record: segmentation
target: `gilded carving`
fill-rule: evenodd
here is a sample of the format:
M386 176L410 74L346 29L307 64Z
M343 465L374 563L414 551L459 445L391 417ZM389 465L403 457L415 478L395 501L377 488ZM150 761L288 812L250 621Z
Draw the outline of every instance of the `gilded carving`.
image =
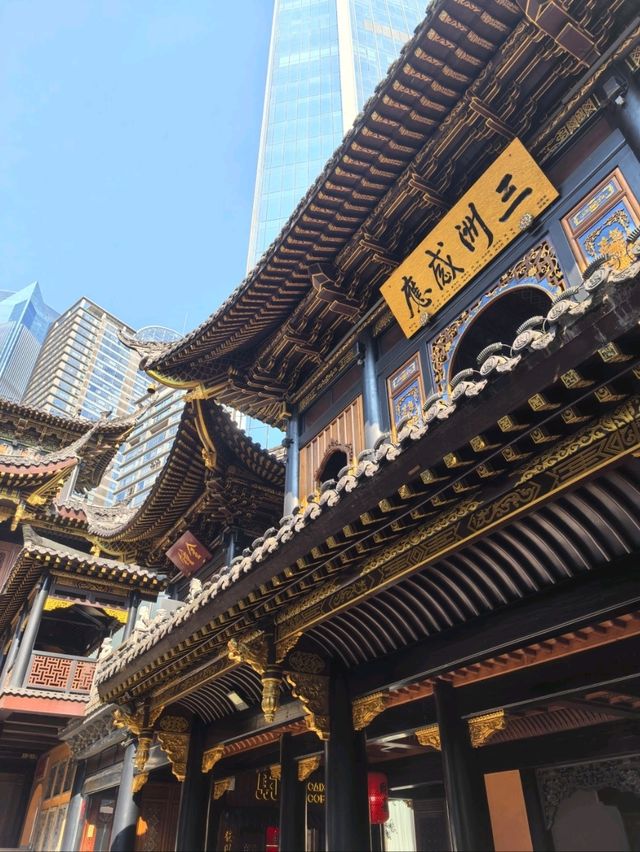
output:
M328 693L329 681L326 676L307 674L296 672L286 672L285 678L291 689L293 697L299 699L306 714L305 720L308 728L316 733L321 740L329 739L329 716Z
M269 767L269 771L272 778L278 781L281 781L281 764L274 764Z
M483 745L497 732L506 728L507 720L504 709L475 717L468 720L469 733L472 747L477 748Z
M262 630L244 637L228 640L228 655L230 660L237 663L249 665L257 674L263 675L267 665L268 649L266 637Z
M186 764L190 737L188 733L171 733L163 731L157 731L157 738L160 746L167 756L172 767L173 774L179 782L183 782L186 775Z
M137 747L134 759L134 765L138 772L142 773L146 765L148 759L152 738L150 734L143 734L138 737Z
M273 722L279 706L281 679L281 674L274 676L262 676L262 698L261 707L265 720L269 723Z
M326 665L325 661L319 655L302 651L297 651L289 656L289 664L295 671L312 674L319 674L325 669Z
M189 723L187 719L181 716L169 715L161 718L158 726L161 731L169 733L185 733L189 727Z
M216 764L218 762L223 758L225 751L225 747L222 745L218 745L207 750L203 753L202 762L202 772L205 774L211 771Z
M149 773L141 773L134 776L132 780L132 794L137 794L144 786L148 780Z
M415 735L418 741L421 746L429 747L439 751L441 750L441 743L438 723L434 723L424 728L415 731Z
M298 763L298 780L302 782L306 780L320 767L321 759L321 755L316 755L314 756L302 759Z
M522 472L518 481L518 485L526 482L609 435L638 420L640 415L638 398L634 398L618 407L613 413L604 416L595 423L584 428L577 434L561 442L549 451L541 456L530 466Z
M276 662L281 663L287 655L296 645L302 635L302 631L296 631L281 639L276 642Z
M360 697L355 699L352 704L353 720L353 726L355 731L361 731L370 724L388 705L389 697L388 693L382 692L377 692L370 695Z
M232 788L233 778L228 778L217 781L215 781L213 787L213 793L212 795L214 800L220 799L226 792Z

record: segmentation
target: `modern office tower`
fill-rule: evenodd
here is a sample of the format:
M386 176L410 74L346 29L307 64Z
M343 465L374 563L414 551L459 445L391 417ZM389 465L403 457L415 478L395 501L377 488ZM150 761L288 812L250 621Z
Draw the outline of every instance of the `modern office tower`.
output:
M121 344L118 335L121 330L131 335L134 331L84 296L52 323L38 357L23 397L23 403L56 414L98 419L103 412L111 411L114 416L121 416L133 411L136 402L143 394L148 383L146 376L138 370L139 354Z
M39 352L50 325L58 316L57 312L44 303L38 283L34 282L16 292L0 291L0 397L15 401L20 401L24 393Z
M279 232L298 202L318 175L361 109L424 15L425 0L275 0L248 256L248 270L252 267Z

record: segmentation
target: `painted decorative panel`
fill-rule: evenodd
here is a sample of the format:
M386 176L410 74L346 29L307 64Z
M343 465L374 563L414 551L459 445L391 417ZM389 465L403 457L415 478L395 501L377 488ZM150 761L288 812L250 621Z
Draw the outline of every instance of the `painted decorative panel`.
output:
M562 220L562 224L580 268L583 269L596 258L605 255L611 256L610 265L617 269L626 269L632 261L627 251L626 236L640 224L640 207L619 169L615 171L588 193L572 211Z
M330 454L338 450L345 453L348 464L353 464L359 454L364 448L364 421L362 397L358 396L317 435L300 450L299 494L303 499L316 491L319 485L319 476Z
M520 291L524 295L536 291L544 293L551 299L566 287L564 276L556 254L551 244L545 240L530 250L501 276L497 282L476 301L462 312L429 343L430 355L430 366L434 385L444 391L452 374L450 370L456 352L464 336L481 314L500 297L510 292ZM533 300L531 314L534 314Z
M392 427L394 434L398 425L404 418L408 417L415 421L421 420L425 396L421 368L420 357L418 352L388 378L387 385Z

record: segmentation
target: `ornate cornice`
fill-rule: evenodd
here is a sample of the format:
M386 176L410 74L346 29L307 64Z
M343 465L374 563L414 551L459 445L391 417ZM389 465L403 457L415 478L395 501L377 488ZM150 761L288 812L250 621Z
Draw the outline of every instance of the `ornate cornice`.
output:
M377 692L369 695L354 699L353 704L353 726L355 731L361 731L370 724L387 706L389 702L389 696L387 692Z
M298 780L301 782L306 780L320 767L321 761L321 755L316 755L314 756L302 759L298 763Z
M211 771L216 764L224 757L225 752L225 748L222 744L208 749L203 753L201 770L205 774Z
M439 751L441 750L441 743L438 723L435 723L415 731L415 735L418 741L421 746L429 747Z
M503 709L471 718L468 721L470 740L473 747L477 748L485 744L496 732L504 729L507 724L507 718Z

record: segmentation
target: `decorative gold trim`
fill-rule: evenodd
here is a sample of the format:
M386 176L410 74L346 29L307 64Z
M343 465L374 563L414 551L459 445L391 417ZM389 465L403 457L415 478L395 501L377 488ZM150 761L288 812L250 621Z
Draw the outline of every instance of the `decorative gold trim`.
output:
M145 370L149 377L167 387L178 389L192 389L201 386L201 384L198 380L184 381L174 380L164 376L152 369Z
M265 672L267 664L268 652L266 637L262 631L259 631L244 637L230 639L227 646L229 659L234 662L248 665L258 674L262 676Z
M204 774L206 774L211 771L216 764L223 758L225 751L225 747L222 745L218 745L203 752L201 769Z
M305 721L309 730L314 731L321 740L327 740L329 736L328 678L324 676L294 672L286 672L285 678L291 689L293 697L299 699L306 714Z
M360 731L367 727L387 706L389 701L389 697L388 693L380 691L369 695L360 697L355 699L352 704L353 726L355 731Z
M67 600L55 597L56 596L50 596L45 600L44 607L44 611L49 612L55 611L59 609L64 609L72 607L76 601Z
M144 786L148 780L149 776L149 773L141 773L134 776L132 780L132 794L137 794Z
M262 676L262 698L261 707L265 720L269 723L273 722L279 706L280 694L280 688L282 679L279 673L277 676Z
M188 733L170 733L163 731L158 731L156 735L160 746L167 756L172 767L173 774L179 782L184 782L186 775L186 766L190 737Z
M298 762L298 780L301 782L306 780L320 767L321 759L321 755L316 755L311 757L305 758Z
M133 763L138 772L142 773L146 765L148 759L152 738L149 734L143 734L138 737L137 747Z
M468 720L469 733L472 747L477 748L483 745L497 732L504 729L507 724L507 720L504 709L475 717Z
M303 634L303 631L296 631L283 639L276 642L276 662L281 663L295 646Z
M232 783L234 779L232 778L227 778L214 782L212 796L214 800L220 799L227 791L231 789Z
M441 752L441 743L438 723L434 723L424 728L415 731L415 735L420 745L425 747L429 747Z
M200 397L193 400L195 416L195 424L198 435L202 444L202 456L206 467L211 470L217 469L217 449L208 430L203 409L203 401Z
M161 718L158 725L160 731L168 733L186 733L189 728L189 723L187 719L181 716L173 715L168 715Z
M272 778L278 781L281 781L281 764L274 764L269 767L269 771Z

